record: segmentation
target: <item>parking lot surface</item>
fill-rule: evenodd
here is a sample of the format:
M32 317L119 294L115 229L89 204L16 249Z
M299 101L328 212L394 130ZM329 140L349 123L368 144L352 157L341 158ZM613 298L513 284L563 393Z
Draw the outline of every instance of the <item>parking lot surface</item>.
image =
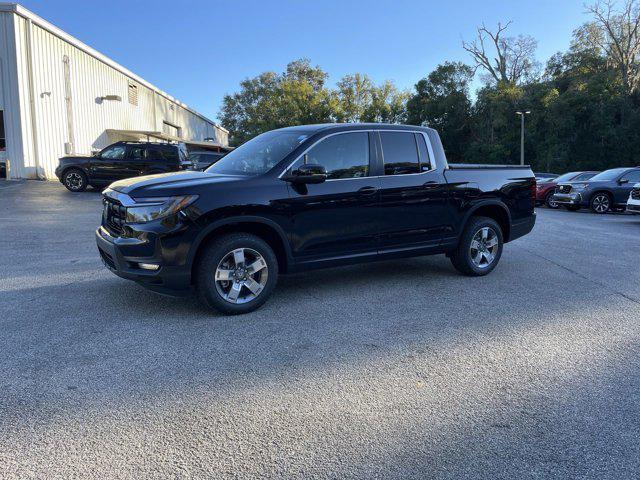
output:
M0 188L0 478L345 478L639 478L640 470L640 217L541 210L533 233L506 246L500 265L486 278L458 276L444 255L334 269L281 278L273 298L259 311L237 318L210 314L192 298L175 299L151 293L108 272L99 261L92 234L101 217L99 193L72 194L55 182L1 183Z

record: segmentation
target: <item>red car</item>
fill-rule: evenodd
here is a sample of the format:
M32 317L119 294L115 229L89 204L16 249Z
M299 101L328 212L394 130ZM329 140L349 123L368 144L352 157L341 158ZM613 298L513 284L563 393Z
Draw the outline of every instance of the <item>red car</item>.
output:
M536 203L540 205L544 204L549 208L555 209L560 206L552 199L557 183L561 182L563 183L585 181L590 179L600 172L594 171L586 171L584 172L568 172L556 178L537 182L536 199Z

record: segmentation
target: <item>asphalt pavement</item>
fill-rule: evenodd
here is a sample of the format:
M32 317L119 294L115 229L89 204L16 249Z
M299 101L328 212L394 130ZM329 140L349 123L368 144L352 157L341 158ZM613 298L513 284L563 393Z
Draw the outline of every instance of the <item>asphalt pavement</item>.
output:
M541 209L533 233L506 246L499 266L489 277L469 278L458 275L444 256L361 265L282 277L272 299L259 311L240 317L227 317L206 312L193 297L177 299L156 295L110 273L100 262L92 235L101 218L98 192L69 193L58 182L28 182L0 184L0 479L220 478L479 478L494 479L581 478L615 479L640 478L640 217L620 214L600 215Z

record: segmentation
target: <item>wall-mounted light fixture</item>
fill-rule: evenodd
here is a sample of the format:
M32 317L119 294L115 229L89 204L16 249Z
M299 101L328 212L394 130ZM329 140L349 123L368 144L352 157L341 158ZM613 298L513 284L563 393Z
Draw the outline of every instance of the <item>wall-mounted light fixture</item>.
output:
M122 101L122 97L118 95L108 95L100 97L101 100L116 101Z

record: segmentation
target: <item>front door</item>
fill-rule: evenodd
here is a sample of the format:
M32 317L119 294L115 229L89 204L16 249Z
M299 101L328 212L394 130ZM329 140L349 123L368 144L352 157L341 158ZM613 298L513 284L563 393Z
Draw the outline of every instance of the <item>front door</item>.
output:
M614 202L617 204L626 204L628 200L630 193L633 188L635 184L640 182L640 169L636 169L627 172L619 179L618 183L614 189L614 194L615 198Z
M380 236L380 253L414 249L423 247L432 248L439 246L445 233L452 228L451 215L447 207L447 184L441 172L435 168L434 159L430 156L425 137L422 133L399 131L379 131L379 143L384 169L381 177L380 202L381 227Z
M91 161L90 167L91 175L91 181L98 183L110 183L119 179L127 178L128 171L126 162L127 148L125 144L114 144L104 149L95 157Z
M292 170L303 162L322 165L327 169L328 179L321 184L299 185L289 184L292 231L291 243L296 261L304 262L319 259L346 257L364 254L376 254L379 223L378 205L379 201L379 178L370 176L371 145L369 132L347 132L330 135L319 141L294 163Z

